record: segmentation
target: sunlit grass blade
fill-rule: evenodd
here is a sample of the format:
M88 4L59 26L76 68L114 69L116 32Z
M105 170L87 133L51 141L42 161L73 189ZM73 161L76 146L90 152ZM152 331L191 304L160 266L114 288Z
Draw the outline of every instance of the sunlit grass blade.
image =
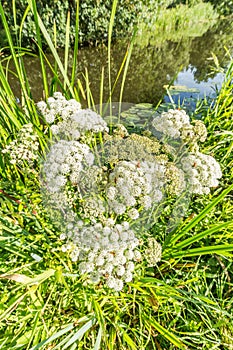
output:
M168 238L165 242L165 249L169 249L166 247L169 245L175 246L173 245L184 236L194 227L214 208L233 188L233 184L226 189L216 198L211 201L202 211L202 212L191 220L183 229L179 230L178 231L178 232L174 234L170 234Z
M68 72L69 56L69 50L70 42L69 44L70 30L70 11L68 11L67 18L66 29L65 46L64 63L64 69L67 76L68 76ZM66 83L64 80L64 91L66 88Z
M31 103L29 98L30 96L30 92L28 92L26 87L29 84L25 85L25 79L27 82L27 77L24 76L22 69L22 62L18 60L10 30L5 16L4 10L2 6L2 3L0 3L0 13L2 21L3 26L6 34L7 39L12 56L15 67L19 79L21 90L22 88L22 95L23 103L25 103L27 107L27 113L33 113L33 107Z
M54 58L56 61L60 70L64 80L64 82L68 87L69 90L72 97L75 98L74 90L73 89L71 85L68 77L66 73L63 65L60 58L58 53L54 46L54 45L38 13L36 13L35 16L37 17L38 21L38 25L50 49L52 54L53 54ZM29 3L32 9L35 11L35 6L32 4L35 3L35 0L28 0Z
M126 77L130 61L133 48L134 42L136 35L136 30L135 30L129 47L126 61L123 75L121 85L119 100L119 117L120 115L121 109L121 105L123 97L124 85L125 85Z
M116 336L117 336L116 332L116 328L112 326L109 331L109 336L107 342L107 347L108 345L107 349L110 350L114 350L114 345L116 341Z
M47 74L46 70L42 53L41 54L42 49L42 43L40 30L39 21L39 16L38 16L36 0L30 0L30 1L32 5L31 9L32 9L34 17L36 29L36 33L37 43L39 47L41 50L39 50L39 56L41 68L43 84L45 96L46 100L48 97L48 89Z
M85 100L87 100L87 98L86 94L84 90L84 88L79 78L77 82L78 88L78 93L80 91L82 95L82 98ZM76 93L76 97L77 99L77 95Z
M112 102L111 97L112 92L111 73L111 48L112 34L114 22L115 15L117 6L118 0L113 0L112 7L111 15L109 24L108 35L108 78L109 90L109 94L110 100L109 98L110 110L110 114L111 112L112 107L111 102Z
M30 349L31 350L37 350L43 347L51 342L52 342L57 339L69 332L75 328L75 326L72 322L71 324L69 324L64 328L47 339L41 342L35 346Z
M138 349L137 346L131 337L122 329L121 328L122 335L123 333L123 338L126 343L129 347L129 349L133 350L137 350Z
M7 97L15 103L15 98L10 85L7 78L7 73L5 73L9 71L5 69L7 68L2 65L2 61L0 61L0 72L1 90L1 94L3 94L3 90L4 91ZM8 62L7 66L9 64Z
M32 322L33 328L32 326L31 336L28 342L28 344L26 350L29 350L30 348L30 346L33 342L34 338L36 334L37 332L38 334L38 327L39 329L38 325L40 320L40 311L39 311L37 312L36 312L35 316Z
M87 104L88 108L95 108L95 103L92 93L90 86L89 76L87 68L85 68L85 73L84 77L86 86L86 92Z
M75 26L75 39L74 46L73 59L72 68L71 81L71 85L74 89L75 82L75 78L77 73L77 66L78 50L79 34L78 36L79 30L79 0L76 0L76 9Z
M63 349L64 350L68 348L70 346L77 341L79 341L83 336L95 323L95 319L94 318L90 320L85 324L70 338L66 344L64 344Z
M214 226L206 230L192 236L193 237L188 238L181 242L176 244L174 248L175 249L182 249L188 246L189 245L199 241L202 239L206 238L206 237L211 235L216 232L220 232L221 230L225 228L226 229L232 230L232 228L233 222L225 222L227 223L222 223Z
M100 348L102 337L102 330L101 326L100 326L97 336L95 344L93 348L93 350L100 350Z
M18 256L25 259L30 259L29 255L24 253L20 251L18 247L14 246L13 244L0 241L0 247L5 250L11 253L16 256Z
M19 32L19 44L21 48L22 42L22 33L24 24L27 16L30 10L30 6L28 5L25 10L23 15L22 18L20 25Z
M99 111L100 115L102 115L103 99L104 83L104 67L102 67L101 75L100 84L100 94L99 107Z
M52 81L50 85L50 95L53 95L54 92L58 90L58 79L59 81L58 74L58 66L56 60L54 60L54 67L51 67L51 65L47 57L43 51L42 50L42 54L43 54L45 59L54 75ZM54 19L53 30L53 36L54 46L56 50L57 48L57 37L58 33L57 32L57 27L56 22Z
M201 247L199 248L187 249L184 251L177 251L179 252L174 251L166 253L163 256L164 259L172 258L176 258L198 256L204 255L211 254L229 255L230 252L233 252L233 244L226 244L224 245L217 245Z
M98 323L102 328L103 330L105 327L105 322L103 313L102 309L100 305L97 301L93 299L92 302L93 308L95 312L95 316L98 322Z
M180 349L184 350L188 348L183 344L181 340L172 333L166 329L153 318L152 317L148 318L148 317L144 315L143 317L145 321L149 327L149 331L151 326L156 330L168 340L179 349Z
M41 283L55 274L55 270L51 269L49 269L47 270L33 278L27 276L22 274L10 274L0 275L1 280L2 279L6 279L18 282L26 285L30 285L35 284L37 285Z
M1 102L0 113L1 127L4 128L4 131L7 132L7 136L9 137L9 135L21 127L22 123L27 121L25 119L21 119L20 116L15 113L16 109L17 109L15 101L11 99L11 97L10 96L7 104L5 97L5 96L1 94L2 90L0 92L0 100Z
M0 316L0 322L4 320L9 317L9 316L21 302L24 298L28 296L29 292L28 290L27 292L26 292L18 297L15 298L17 299L13 302L12 303Z

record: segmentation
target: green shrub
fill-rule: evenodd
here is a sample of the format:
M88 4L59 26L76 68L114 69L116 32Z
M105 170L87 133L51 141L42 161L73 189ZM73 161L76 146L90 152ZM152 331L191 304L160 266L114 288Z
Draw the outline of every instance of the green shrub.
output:
M112 0L80 0L79 9L79 40L80 44L97 44L106 41L112 5ZM71 16L70 39L71 45L74 41L75 37L75 21L76 9L75 0L36 0L38 12L50 36L56 43L57 47L63 47L65 42L67 15L69 10ZM115 39L129 35L139 18L148 18L148 13L154 13L159 6L166 7L173 1L169 0L119 0L116 12L112 38ZM28 0L16 0L16 24L15 26L12 10L13 6L9 6L9 1L4 0L3 5L8 22L12 34L16 34L16 31L19 27L28 4ZM33 39L35 36L35 25L32 12L29 11L23 24L22 31L22 45L36 48ZM56 31L56 38L54 34ZM4 36L2 34L2 41Z
M233 11L233 1L231 0L210 0L210 1L220 14L225 15L232 15Z
M213 6L217 11L219 13L222 15L231 15L233 12L233 0L191 0L174 0L171 5L172 7L176 7L174 6L182 4L187 4L190 6L192 6L196 4L197 3L203 2L212 4Z

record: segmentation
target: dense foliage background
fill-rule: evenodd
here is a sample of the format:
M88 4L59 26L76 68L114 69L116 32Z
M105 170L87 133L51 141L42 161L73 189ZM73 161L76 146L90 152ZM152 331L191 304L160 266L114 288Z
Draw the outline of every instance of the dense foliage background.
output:
M112 0L80 0L79 5L79 44L96 44L107 40L107 36L112 6ZM67 0L37 0L37 10L48 32L55 42L57 47L63 47L65 42L67 18L68 12L70 13L70 22L71 26L70 41L73 44L75 37L76 0ZM155 13L157 9L161 6L165 8L174 2L170 0L119 0L116 12L112 36L112 39L121 38L133 31L134 26L142 17L146 18L151 13ZM28 9L28 0L16 0L15 3L17 11L12 16L12 6L9 6L9 1L3 1L3 6L8 23L13 35L18 28L23 19L22 29L22 37L23 45L37 48L34 40L35 36L35 25L32 12ZM2 36L4 39L4 34L2 30Z
M131 33L134 27L141 19L150 22L151 18L156 18L160 9L173 8L181 4L192 6L199 3L207 2L213 5L216 11L223 15L231 14L233 10L233 1L227 1L213 0L209 1L195 0L119 0L116 12L112 36L112 40L122 38ZM83 45L95 45L107 40L108 30L112 5L112 0L79 0L79 43ZM68 12L70 17L70 43L72 44L75 39L75 25L77 0L54 0L56 1L37 0L37 10L49 34L54 41L57 47L64 47L66 33ZM9 1L4 0L2 3L9 26L13 36L17 36L15 32L21 30L22 38L22 44L25 46L36 48L35 40L36 30L33 14L29 8L27 0L15 0L15 6L16 10L9 5ZM0 22L1 40L2 44L7 43L2 26ZM43 41L44 46L46 41Z

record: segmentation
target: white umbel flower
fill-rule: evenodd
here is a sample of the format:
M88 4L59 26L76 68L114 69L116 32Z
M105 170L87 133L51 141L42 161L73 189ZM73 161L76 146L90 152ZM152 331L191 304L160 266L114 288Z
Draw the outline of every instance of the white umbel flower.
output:
M195 194L208 194L211 188L218 186L219 180L222 176L221 168L219 164L212 156L204 154L200 152L196 152L195 154L190 154L184 157L181 161L183 170L187 177L190 187L190 191Z
M164 112L160 115L162 116L155 117L153 121L152 122L153 127L158 131L169 137L173 138L177 138L181 137L181 132L182 128L187 126L190 125L190 121L189 117L184 110L177 110L179 109L173 110L171 109L167 111L169 112Z

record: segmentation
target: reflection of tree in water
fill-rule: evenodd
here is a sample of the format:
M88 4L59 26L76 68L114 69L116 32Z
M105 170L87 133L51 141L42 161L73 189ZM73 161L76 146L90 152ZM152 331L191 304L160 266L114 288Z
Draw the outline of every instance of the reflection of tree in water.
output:
M142 48L135 46L131 57L124 89L123 101L136 103L144 101L145 102L157 103L161 97L164 91L163 86L169 82L182 68L188 65L189 59L189 51L187 48L189 44L188 40L175 43L166 40L161 47L152 47ZM80 65L79 70L83 71L88 64L89 80L95 102L98 103L100 92L99 88L100 84L100 79L101 65L105 66L105 82L108 81L107 71L106 50L102 49L93 52L92 56L89 50L83 51L80 60ZM125 52L126 44L113 47L112 54L112 66L111 70L113 79L117 76L118 69L119 69ZM118 101L120 94L121 79L120 78L113 95L112 100ZM108 96L108 87L106 83L104 86L104 95L106 100ZM81 81L84 81L80 74Z
M161 97L164 91L163 86L169 83L182 68L188 65L189 59L189 50L187 49L189 44L188 40L184 40L176 43L169 41L165 41L161 47L155 47L155 46L142 49L143 48L136 47L132 56L132 60L129 67L128 78L126 82L125 89L124 100L129 99L126 101L139 102L143 101L146 102L157 103Z
M212 79L216 74L211 68L215 65L209 60L212 56L212 52L217 57L221 66L225 66L229 62L229 58L226 53L225 47L232 51L233 47L232 41L233 31L233 24L232 20L220 20L214 27L209 30L201 37L194 38L192 42L190 54L190 65L194 68L194 77L197 82L206 81L211 77Z
M193 28L189 35L188 27L182 37L180 28L178 28L176 33L163 32L162 29L157 41L155 33L152 33L152 40L148 40L148 36L141 37L141 41L137 41L134 47L130 62L124 90L123 101L136 103L139 102L151 102L155 104L159 101L163 93L163 86L171 81L179 71L186 68L190 65L194 67L194 76L197 81L207 81L211 72L211 64L213 67L213 62L209 61L212 52L217 56L221 65L225 65L229 62L225 52L224 47L232 48L233 23L226 21L220 21L214 25L207 22L201 24L195 19L196 24L203 27L197 29ZM109 96L108 81L107 47L98 47L94 48L85 48L80 50L78 54L78 71L77 76L85 85L85 79L82 75L87 67L89 77L90 87L94 98L95 104L99 104L101 71L104 66L104 103ZM37 101L41 99L43 95L43 89L40 65L38 58L28 57L24 57L28 79L32 89L32 97ZM113 85L127 48L128 42L115 44L112 48L111 64L112 83ZM9 78L14 92L17 97L20 97L19 86L14 76L9 74ZM113 101L119 101L121 78L118 83L112 97ZM167 22L167 28L172 25ZM204 33L202 36L198 37L199 33ZM52 80L51 73L48 80ZM74 59L71 54L70 60ZM87 103L84 101L83 106Z
M193 65L195 69L195 78L199 81L208 79L208 75L212 70L211 66L212 62L208 60L213 52L218 56L220 64L226 64L228 59L225 54L224 47L231 45L231 33L233 33L232 24L229 28L227 23L217 21L217 16L210 4L205 4L201 3L190 8L186 6L164 11L154 22L149 24L149 27L142 25L132 54L125 86L123 100L126 102L150 102L157 103L163 94L163 86L172 80L179 71ZM118 45L113 48L112 72L113 77L117 75L117 67L119 68L123 58L124 46ZM98 62L97 64L98 57L89 71L91 84L94 89L94 96L98 99L99 93L95 90L99 85ZM120 80L113 95L113 100L118 100L120 89ZM105 95L107 98L107 87L105 84ZM213 72L212 77L216 74Z

